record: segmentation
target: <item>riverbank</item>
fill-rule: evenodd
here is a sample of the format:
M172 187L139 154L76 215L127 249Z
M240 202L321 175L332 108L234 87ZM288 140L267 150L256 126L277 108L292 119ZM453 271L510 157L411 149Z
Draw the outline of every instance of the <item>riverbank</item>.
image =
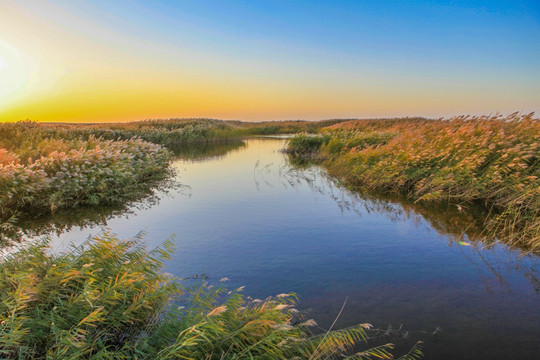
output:
M459 117L447 120L407 119L359 120L337 124L324 129L316 136L300 135L290 140L287 151L300 159L317 159L329 170L330 174L339 178L347 185L358 190L387 192L405 195L417 202L428 203L448 202L464 212L469 206L480 205L490 213L484 221L484 235L497 238L511 245L518 245L535 252L540 251L540 141L540 121L531 115L521 116L515 114L508 117Z
M175 147L185 145L233 141L255 135L269 135L299 133L301 132L314 133L318 132L321 128L339 123L345 120L302 121L304 120L286 121L248 122L238 121L228 121L213 119L186 119L152 119L122 123L106 123L86 124L64 123L49 123L21 122L4 125L26 129L39 129L42 137L51 138L84 139L91 137L109 140L128 140L134 137L153 143L169 147Z

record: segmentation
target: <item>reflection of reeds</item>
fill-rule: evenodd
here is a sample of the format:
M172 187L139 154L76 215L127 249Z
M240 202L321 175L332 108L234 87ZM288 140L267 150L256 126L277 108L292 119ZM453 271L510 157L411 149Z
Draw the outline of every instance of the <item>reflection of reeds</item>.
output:
M191 196L191 189L188 185L180 184L174 177L170 177L154 184L145 191L141 192L136 196L119 203L106 206L86 206L73 209L58 209L55 213L38 217L30 215L22 215L18 218L14 217L7 220L0 224L0 246L3 253L15 251L19 245L26 246L21 241L41 236L54 234L58 236L75 228L81 229L99 226L107 226L108 222L117 218L127 218L139 211L145 210L158 205L162 198L169 197L179 194L187 197Z
M234 139L232 140L225 140L220 142L206 143L194 145L190 144L185 144L170 146L168 148L176 158L184 160L196 162L212 160L215 159L220 158L233 151L242 149L246 146L245 141Z
M260 181L271 184L278 183L286 188L298 188L305 185L314 193L326 196L333 200L341 213L348 212L353 212L360 216L366 213L376 212L384 215L395 222L412 221L418 224L425 220L442 235L448 235L457 242L465 236L470 240L490 240L482 236L482 218L487 214L480 208L469 207L460 211L457 207L445 205L437 206L414 202L402 196L371 192L364 192L352 191L336 183L336 179L328 175L327 171L317 166L299 167L294 163L283 166L276 166L270 171L267 166L255 166L255 178L258 185Z
M256 184L265 183L274 185L278 184L286 188L298 189L306 187L315 194L330 198L334 202L341 213L351 212L361 217L369 213L378 213L397 223L413 223L417 226L428 226L448 239L449 245L457 247L465 258L478 269L478 275L484 278L484 268L490 272L498 284L502 285L506 283L502 270L520 273L529 281L535 292L540 293L540 280L535 270L539 262L538 257L533 254L526 254L520 249L504 251L500 251L495 237L486 236L483 226L485 219L489 214L481 207L475 206L459 209L455 206L448 204L430 204L415 202L403 196L383 193L352 191L337 183L335 178L329 175L326 170L316 165L298 167L294 162L281 166L270 164L264 166L257 162L254 174ZM464 240L471 242L475 246L464 247L459 244Z
M501 239L508 243L524 246L533 251L540 251L540 141L540 121L528 115L513 114L505 118L499 116L469 117L465 116L446 120L431 121L423 119L409 119L357 121L339 124L327 128L325 134L320 136L317 152L332 175L336 176L349 185L361 189L402 195L424 204L449 203L462 209L478 204L491 213L482 224L484 235ZM291 141L288 146L294 151L295 141Z

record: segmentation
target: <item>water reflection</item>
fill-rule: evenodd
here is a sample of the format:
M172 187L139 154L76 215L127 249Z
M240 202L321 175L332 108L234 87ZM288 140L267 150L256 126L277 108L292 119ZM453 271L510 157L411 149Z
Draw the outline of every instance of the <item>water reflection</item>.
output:
M256 187L260 189L261 184L272 187L278 185L293 188L308 186L312 192L328 197L334 201L340 212L353 212L360 216L374 212L385 214L392 222L413 223L419 224L425 220L429 223L429 227L435 229L442 235L450 235L453 242L465 239L479 242L483 241L482 245L492 244L494 240L482 237L482 217L487 214L479 207L471 207L465 210L449 205L432 205L428 206L412 202L402 197L385 195L378 193L365 193L353 192L338 184L335 179L329 176L325 170L317 166L300 166L296 163L289 162L282 165L277 165L272 163L266 164L256 162L254 172L254 180Z
M127 219L140 212L159 205L161 199L165 197L187 197L191 196L189 185L181 184L181 177L177 174L157 184L146 192L126 203L113 206L87 207L66 210L61 208L52 215L37 217L27 217L13 218L0 224L0 245L4 253L15 251L21 241L46 235L58 235L77 229L81 230L87 228L106 227L111 220L120 218ZM169 150L173 152L175 158L195 162L222 158L229 152L241 149L247 145L241 140L231 140L225 142L190 145L169 146Z
M25 246L25 242L44 236L58 236L76 229L82 230L89 228L106 227L109 222L114 219L123 219L127 220L138 213L159 205L163 198L190 197L190 186L178 182L178 174L171 174L171 177L156 184L150 189L125 203L112 206L84 207L73 209L59 209L54 214L40 217L27 217L13 218L0 224L0 254L7 254L16 251L18 247Z
M407 235L412 224L415 228L422 226L426 230L435 229L440 236L439 241L447 241L449 246L458 248L460 253L475 267L485 286L485 290L491 293L494 280L499 285L509 290L509 284L505 279L504 274L510 271L522 274L529 281L535 293L540 294L540 278L536 271L540 263L538 256L520 251L500 251L507 246L497 243L495 239L488 238L483 235L483 217L488 215L481 207L470 207L465 210L450 205L444 206L428 206L410 201L402 197L381 194L353 192L340 185L321 167L305 163L299 163L287 157L288 161L282 164L256 162L254 166L254 183L259 192L262 186L298 189L307 187L315 194L327 197L333 201L341 214L351 212L360 217L375 213L383 215L392 222L396 223L398 231L401 235ZM486 276L483 268L488 269L490 276Z
M243 149L246 145L243 140L231 140L227 141L214 143L206 143L198 144L170 146L168 147L173 153L177 159L196 161L207 161L211 159L217 159L222 158L227 154L232 151Z

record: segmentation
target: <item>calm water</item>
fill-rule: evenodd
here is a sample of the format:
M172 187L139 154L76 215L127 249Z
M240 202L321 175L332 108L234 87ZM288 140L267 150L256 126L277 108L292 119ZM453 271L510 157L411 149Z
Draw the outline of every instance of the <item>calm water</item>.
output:
M230 288L245 285L245 293L253 297L264 297L285 292L296 292L301 300L299 307L324 328L332 322L347 298L345 309L337 324L338 328L368 321L378 328L399 327L409 331L409 340L390 339L406 348L418 340L424 340L426 359L538 359L540 352L540 265L538 257L521 255L519 251L497 246L486 249L476 244L469 246L458 244L456 236L465 230L473 232L472 219L452 209L423 209L375 198L363 198L340 188L317 167L295 169L279 151L284 145L284 139L258 139L235 144L205 149L210 156L205 158L202 151L184 151L189 159L175 161L179 181L186 186L161 196L160 202L144 206L133 206L127 214L111 211L90 216L93 221L104 223L121 237L131 237L144 229L149 246L156 246L174 233L177 250L173 259L166 264L166 271L181 277L205 273L211 282L228 276ZM71 223L81 223L67 217L57 222L63 224L54 239L53 246L58 252L72 242L79 243L89 235L99 233L101 225L69 228ZM431 333L437 328L442 328L435 338Z

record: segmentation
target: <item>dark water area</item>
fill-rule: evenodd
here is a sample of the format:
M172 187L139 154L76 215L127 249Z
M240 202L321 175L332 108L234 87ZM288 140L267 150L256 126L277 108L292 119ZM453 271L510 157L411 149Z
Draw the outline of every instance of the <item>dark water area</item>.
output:
M399 328L409 332L407 341L397 337L379 339L398 343L397 353L405 351L418 340L423 340L426 359L540 359L540 262L537 256L523 254L520 250L471 240L480 231L476 217L452 207L419 207L406 202L353 193L341 187L319 167L293 167L280 149L284 148L285 139L251 139L242 142L195 148L176 149L178 158L173 165L177 171L177 179L183 186L169 192L158 193L153 201L132 205L127 209L105 209L95 212L74 212L26 225L30 234L51 233L53 251L65 250L70 243L78 244L107 227L122 237L131 237L142 231L146 232L147 245L155 247L173 234L177 249L173 259L166 263L165 270L179 277L206 274L210 283L225 277L231 279L226 284L230 289L245 285L245 294L257 298L294 291L300 298L298 309L317 321L320 329L329 327L346 300L343 312L336 323L336 329L367 322L380 329Z

